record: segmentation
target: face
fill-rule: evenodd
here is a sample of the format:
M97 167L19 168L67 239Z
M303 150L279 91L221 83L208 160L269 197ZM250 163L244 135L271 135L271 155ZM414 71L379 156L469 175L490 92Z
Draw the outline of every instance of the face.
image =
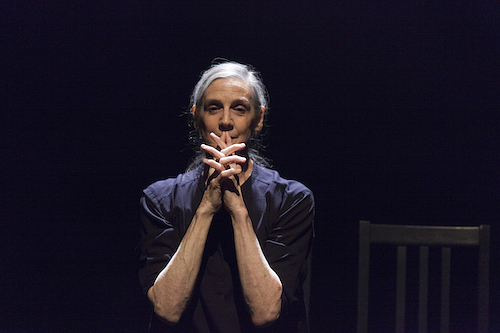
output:
M225 78L218 79L211 83L205 92L200 113L199 127L206 143L215 147L218 145L208 136L212 131L220 137L225 133L230 137L231 144L247 142L253 131L258 131L262 129L263 117L261 112L256 113L254 99L251 87L242 80L238 78Z

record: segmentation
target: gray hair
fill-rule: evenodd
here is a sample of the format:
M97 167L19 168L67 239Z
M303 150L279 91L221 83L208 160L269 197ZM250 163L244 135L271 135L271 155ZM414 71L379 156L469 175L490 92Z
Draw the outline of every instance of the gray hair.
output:
M195 149L195 155L188 167L187 171L194 169L201 163L204 156L199 147L203 140L201 133L195 128L201 128L201 126L193 126L201 121L200 112L192 112L193 106L197 110L201 110L204 96L206 90L215 80L225 78L238 78L242 80L251 87L254 95L254 105L256 116L260 114L264 108L264 122L268 111L268 97L267 90L259 73L252 66L230 61L213 64L210 68L203 72L199 80L195 86L191 95L189 108L187 112L190 117L190 123L192 127L189 138ZM265 125L262 130L258 132L253 132L251 137L247 143L249 155L252 160L258 164L268 167L270 167L270 161L259 153L265 147L262 143Z
M262 108L267 109L267 92L259 73L252 68L251 66L229 61L213 65L203 73L199 81L195 86L191 96L190 109L194 106L198 108L201 104L205 92L209 85L218 79L234 77L242 80L250 86L254 94L255 106L256 112L260 112Z

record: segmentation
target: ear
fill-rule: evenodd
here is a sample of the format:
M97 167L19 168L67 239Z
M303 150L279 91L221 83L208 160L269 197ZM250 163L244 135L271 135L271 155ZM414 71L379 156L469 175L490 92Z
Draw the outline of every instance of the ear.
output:
M262 112L258 114L257 118L258 117L259 118L254 129L254 131L261 131L263 127L263 124L265 112L265 108L261 108Z

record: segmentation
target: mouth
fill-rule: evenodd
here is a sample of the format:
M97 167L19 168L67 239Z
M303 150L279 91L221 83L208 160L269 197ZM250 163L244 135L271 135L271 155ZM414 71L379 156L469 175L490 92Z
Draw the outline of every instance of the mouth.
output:
M227 132L222 132L221 135L219 135L220 138L228 144L232 144L234 140L235 140L239 137L237 136L231 135Z
M224 131L218 132L213 131L215 132L209 132L212 133L208 136L210 137L205 138L207 144L208 144L214 147L214 148L218 148L222 149L218 144L216 140L215 141L213 137L210 136L214 135L218 137L222 141L225 143L225 146L229 146L239 142L238 137L239 139L239 135L232 135L228 132Z

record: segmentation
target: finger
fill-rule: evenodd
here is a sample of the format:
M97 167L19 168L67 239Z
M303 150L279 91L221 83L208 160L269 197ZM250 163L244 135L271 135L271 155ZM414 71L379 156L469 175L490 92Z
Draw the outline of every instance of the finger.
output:
M234 152L242 150L246 147L245 143L237 143L239 144L234 144L220 151L223 155L228 156L233 154Z
M220 148L221 150L227 148L228 145L218 136L214 133L212 132L211 131L210 136L217 144ZM226 133L228 132L224 132L223 135Z
M231 176L236 176L241 173L242 170L240 166L238 169L239 164L238 166L233 167L223 171L220 173L221 177L226 178L233 177Z
M225 143L225 148L231 145L232 144L232 140L229 134L230 133L226 131L224 132L223 132L221 136L221 140Z
M219 159L225 156L222 152L218 150L211 146L205 144L201 144L200 148L204 151L207 152L213 156L214 158Z
M216 172L221 172L227 169L226 168L225 166L224 166L212 159L208 159L207 158L203 159L203 162L210 167L214 169L215 169Z
M246 158L241 156L236 155L232 155L230 156L222 157L219 161L220 164L224 166L226 165L233 164L242 164L246 162Z

